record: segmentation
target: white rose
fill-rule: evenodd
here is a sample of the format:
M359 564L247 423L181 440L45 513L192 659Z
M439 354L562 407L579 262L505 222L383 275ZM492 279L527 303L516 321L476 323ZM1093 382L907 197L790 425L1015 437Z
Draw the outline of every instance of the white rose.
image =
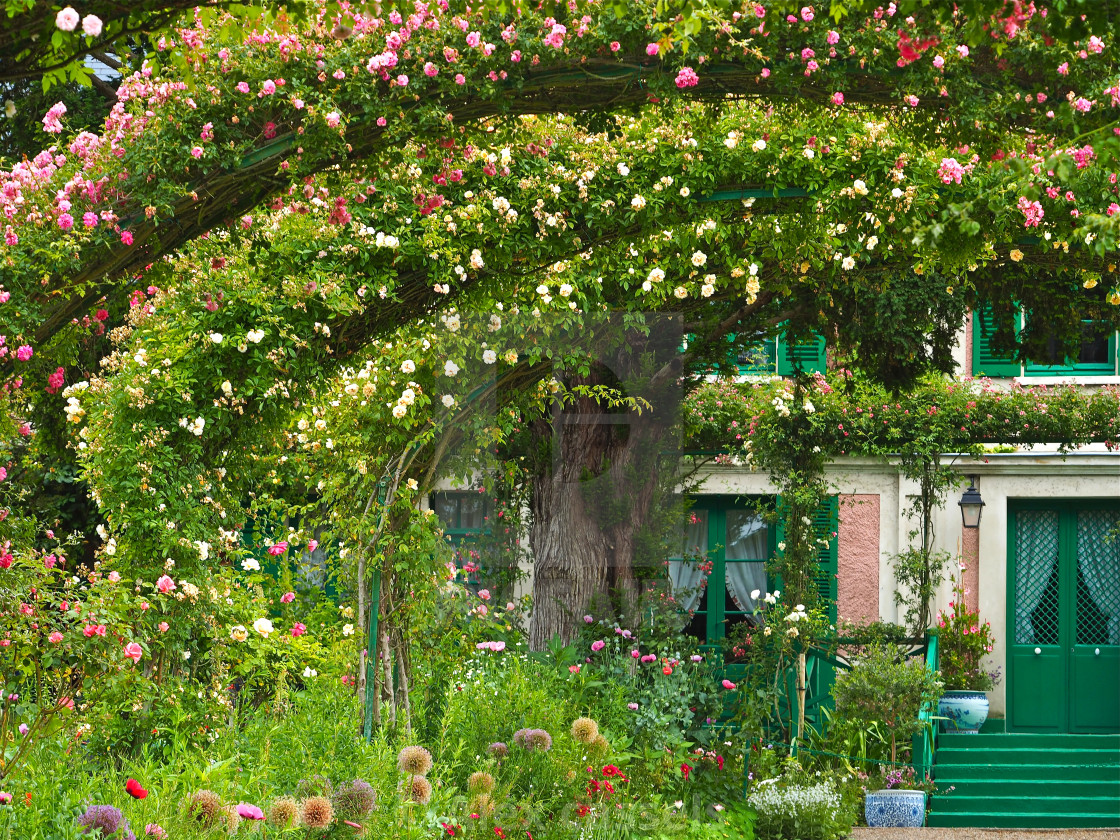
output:
M355 630L353 624L348 623L343 626L342 630L343 636L349 636L354 634Z
M698 250L692 254L691 259L692 264L696 267L701 267L705 265L707 258L706 254Z
M860 195L868 195L868 189L866 183L860 179L856 179L853 184L853 190Z
M401 371L406 374L410 374L414 372L416 368L415 363L411 360L405 360L401 366Z
M269 619L261 617L254 621L253 626L254 631L266 638L275 630L272 623Z
M459 366L452 361L448 360L444 366L444 374L447 376L452 377L456 375L460 370Z
M221 344L224 338L224 336L220 333L214 332L209 335L211 341L216 344Z
M404 417L407 413L407 407L401 404L397 404L397 405L393 407L392 412L393 417L399 419Z
M222 391L226 396L230 396L232 393L232 384L227 380L222 382L221 387L220 385Z
M455 404L455 398L449 394L445 394L441 399L442 403L447 408L452 408Z
M760 151L765 150L767 144L765 140L759 139L752 144L752 149L756 151Z
M483 361L487 364L494 364L497 360L497 355L495 351L487 349L483 354Z

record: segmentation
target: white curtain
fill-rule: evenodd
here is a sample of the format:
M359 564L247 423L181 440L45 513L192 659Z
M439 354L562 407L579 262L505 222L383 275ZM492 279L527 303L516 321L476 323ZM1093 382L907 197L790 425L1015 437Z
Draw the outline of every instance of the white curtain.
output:
M749 597L754 590L766 593L766 562L768 551L768 538L767 527L760 516L749 511L729 510L726 516L727 527L726 544L726 583L727 589L738 609L749 612L755 609L758 600Z
M1120 645L1120 539L1108 537L1118 523L1111 511L1079 511L1077 525L1077 554L1080 571L1096 607L1108 617L1108 644Z
M1017 561L1015 595L1015 644L1035 644L1035 635L1032 617L1048 587L1049 582L1058 561L1059 543L1059 520L1057 512L1052 510L1020 511L1017 515L1016 527L1017 545Z
M688 611L694 610L699 603L703 593L703 573L697 564L708 558L708 511L696 511L691 514L685 533L685 539L682 549L682 556L689 559L669 559L669 577L673 595L682 608Z

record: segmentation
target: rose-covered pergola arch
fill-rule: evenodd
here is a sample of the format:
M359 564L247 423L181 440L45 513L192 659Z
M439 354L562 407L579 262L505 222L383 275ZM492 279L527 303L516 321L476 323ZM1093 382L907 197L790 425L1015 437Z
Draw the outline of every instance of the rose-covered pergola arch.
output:
M523 13L514 24L419 6L410 17L323 19L304 29L278 27L246 36L242 43L222 44L216 26L180 30L179 37L194 66L193 84L138 78L127 84L101 138L83 137L70 146L68 166L43 156L6 179L8 218L3 262L12 275L7 290L21 300L17 324L30 347L40 344L72 320L91 313L122 277L281 192L293 179L350 161L366 160L416 137L437 141L451 126L474 126L493 116L562 111L604 112L683 95L716 100L739 97L912 110L911 131L988 156L1027 154L1028 160L1062 148L1060 130L1102 139L1117 99L1107 70L1115 65L1112 43L1101 39L1047 44L1058 22L1020 9L995 19L1000 52L954 43L966 21L941 17L899 20L892 5L835 26L808 5L789 20L760 4L713 12L714 18L683 47L651 6L635 3L623 19L607 8L558 21L541 13ZM1114 245L1115 226L1087 220L1099 255ZM1032 207L1038 187L1025 181L1025 196L1004 195L1011 205L1024 197ZM998 78L1019 90L1011 97L987 81ZM1018 149L1003 134L1009 124L1020 130ZM1077 160L1092 159L1094 150L1077 145ZM49 131L62 128L55 113L44 121Z

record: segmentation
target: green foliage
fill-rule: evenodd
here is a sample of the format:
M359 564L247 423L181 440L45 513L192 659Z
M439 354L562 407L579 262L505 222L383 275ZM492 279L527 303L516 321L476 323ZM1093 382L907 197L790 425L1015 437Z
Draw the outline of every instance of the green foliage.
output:
M897 584L894 595L896 605L904 607L904 619L912 631L920 633L929 626L929 605L945 577L945 569L953 557L946 551L931 551L918 547L912 547L889 558Z
M832 690L836 705L836 718L852 721L874 721L882 724L889 738L891 761L896 761L898 743L906 747L911 737L921 731L927 724L919 719L919 713L925 705L935 707L943 688L937 674L928 670L920 659L902 658L896 646L870 646L860 660L849 669L838 674Z

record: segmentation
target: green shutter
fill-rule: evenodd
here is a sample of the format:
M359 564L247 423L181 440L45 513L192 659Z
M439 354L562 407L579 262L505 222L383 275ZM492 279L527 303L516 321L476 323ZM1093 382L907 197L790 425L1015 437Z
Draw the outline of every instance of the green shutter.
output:
M780 376L795 376L799 369L810 373L817 372L824 372L826 367L825 338L814 333L812 338L796 342L788 342L784 332L776 339L777 361L777 371Z
M831 496L823 502L814 516L814 533L818 539L827 540L827 544L819 546L818 553L817 590L822 604L827 605L830 623L836 624L837 614L838 536L833 536L838 534L838 496Z
M827 539L827 545L819 546L817 555L818 569L816 576L817 592L822 604L827 607L830 622L836 624L837 614L838 536L832 536L838 533L838 496L831 496L822 503L813 517L813 530L817 539ZM778 519L776 529L776 542L784 542L785 536L783 520ZM783 588L779 579L777 588ZM780 510L780 496L777 505Z
M990 307L984 307L973 312L972 368L973 376L1012 377L1021 375L1021 365L1013 356L999 355L991 350L990 339L993 332Z

